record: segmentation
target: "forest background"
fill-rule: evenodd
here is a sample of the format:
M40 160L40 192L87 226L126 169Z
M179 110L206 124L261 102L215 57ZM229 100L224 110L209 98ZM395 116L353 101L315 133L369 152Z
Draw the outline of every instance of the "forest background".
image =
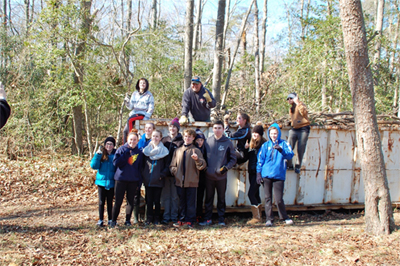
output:
M5 84L8 100L12 107L12 118L0 132L3 143L15 150L62 150L71 148L71 152L80 154L92 151L105 136L118 134L129 112L122 103L126 93L132 93L139 78L148 78L156 104L152 118L172 118L181 114L181 99L184 89L186 24L188 20L186 7L190 1L193 5L192 60L192 75L199 75L220 101L218 109L231 110L244 109L255 119L270 122L288 115L286 95L295 90L311 112L335 113L352 110L352 106L338 2L334 0L269 1L265 0L254 1L226 0L226 12L224 22L221 79L219 87L212 86L216 43L217 1L205 0L145 1L59 0L43 1L27 0L21 1L1 0L2 26L0 30L0 80ZM398 0L384 1L384 11L378 13L378 0L364 0L363 7L370 57L373 68L376 107L377 113L399 117L399 91L398 44L400 7Z

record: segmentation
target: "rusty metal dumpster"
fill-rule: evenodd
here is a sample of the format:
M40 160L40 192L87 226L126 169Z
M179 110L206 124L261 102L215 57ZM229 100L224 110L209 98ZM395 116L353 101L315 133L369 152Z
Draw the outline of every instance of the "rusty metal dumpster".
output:
M362 173L357 153L355 130L337 126L313 126L312 125L300 175L292 171L287 171L284 194L284 200L288 210L334 209L343 208L352 209L363 208L364 198L364 191ZM398 127L388 127L380 127L380 132L389 186L393 205L400 205L400 131ZM226 198L227 210L242 211L248 211L250 204L247 194L249 186L247 170L247 162L229 171ZM212 124L205 122L195 122L181 128L181 133L186 128L201 129L207 137L212 135ZM154 120L155 127L162 131L164 136L168 134L168 120ZM282 129L282 138L287 140L289 127ZM146 121L141 121L137 127L142 133ZM261 199L264 195L261 187ZM296 147L294 150L296 155Z

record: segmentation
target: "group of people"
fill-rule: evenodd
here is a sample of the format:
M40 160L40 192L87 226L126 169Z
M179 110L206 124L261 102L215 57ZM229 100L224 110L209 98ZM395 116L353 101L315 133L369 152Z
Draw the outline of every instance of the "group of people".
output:
M248 162L248 169L250 185L248 193L253 217L248 223L260 223L262 208L259 189L262 183L264 189L265 201L266 226L273 226L272 199L273 193L280 218L287 224L294 224L286 213L283 197L284 183L287 169L300 173L301 164L310 130L310 123L307 116L307 108L299 100L296 93L288 94L287 101L291 105L290 114L293 128L289 131L289 142L282 139L279 125L274 123L267 130L267 141L264 137L264 128L258 124L251 129L250 118L246 113L238 113L236 121L239 127L237 131L232 132L228 120L214 122L212 127L213 135L206 138L200 129L187 129L180 133L180 126L187 124L189 115L196 121L210 121L210 109L216 106L215 98L202 84L199 76L194 76L190 87L184 93L182 103L182 115L180 119L176 118L169 123L169 135L164 137L152 122L145 125L145 133L140 137L133 125L135 120L149 120L154 109L154 98L148 89L150 84L143 78L138 80L135 93L126 98L126 106L132 110L125 130L124 145L115 150L115 139L109 136L91 161L91 167L98 170L95 183L98 187L99 203L99 217L98 226L104 226L104 207L107 200L108 226L115 227L125 194L127 200L125 225L130 226L133 211L134 215L134 223L138 223L138 211L141 185L145 186L146 215L145 224L172 224L176 227L186 226L191 228L196 221L202 226L211 225L214 197L217 191L217 203L218 225L225 226L225 197L227 185L227 173L234 165ZM292 148L297 143L299 163L294 166L291 160L294 155ZM161 202L165 211L161 217ZM235 149L232 141L236 141ZM113 197L115 197L115 203L113 207Z

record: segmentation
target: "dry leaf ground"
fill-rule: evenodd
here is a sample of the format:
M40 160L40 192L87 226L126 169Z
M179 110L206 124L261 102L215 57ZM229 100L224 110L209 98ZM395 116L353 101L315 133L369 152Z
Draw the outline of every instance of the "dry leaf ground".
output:
M123 226L113 229L95 227L98 218L97 209L97 189L92 183L94 172L90 169L88 160L69 156L47 156L13 160L0 159L0 265L7 265L398 265L400 260L400 212L395 209L396 231L388 236L372 236L364 233L364 219L362 213L353 212L301 213L291 213L295 223L294 227L278 224L271 228L266 228L261 224L257 226L246 226L247 217L242 214L229 215L227 219L227 227L214 226L206 228L196 226L192 229L178 229L166 226L139 226L128 228ZM118 222L123 223L123 209Z

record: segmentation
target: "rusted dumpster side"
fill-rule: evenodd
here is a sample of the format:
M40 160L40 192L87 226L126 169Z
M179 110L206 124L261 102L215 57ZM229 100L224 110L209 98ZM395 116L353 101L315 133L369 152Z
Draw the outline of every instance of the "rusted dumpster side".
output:
M362 173L358 156L354 129L348 129L337 126L312 126L310 133L306 152L303 161L300 175L295 174L294 171L288 171L285 184L284 200L288 209L297 210L312 209L363 208L364 194ZM400 204L400 130L396 127L381 127L380 131L386 168L390 191L393 204ZM246 210L250 205L247 195L249 186L247 171L247 164L243 164L229 171L226 198L227 208L238 211L242 209ZM207 137L212 135L212 123L196 122L180 128L182 133L185 128L200 128ZM168 134L168 120L153 121L158 129L162 131L164 135ZM282 128L282 138L287 139L289 128ZM142 133L145 121L141 121L138 127ZM264 194L261 187L261 198Z

